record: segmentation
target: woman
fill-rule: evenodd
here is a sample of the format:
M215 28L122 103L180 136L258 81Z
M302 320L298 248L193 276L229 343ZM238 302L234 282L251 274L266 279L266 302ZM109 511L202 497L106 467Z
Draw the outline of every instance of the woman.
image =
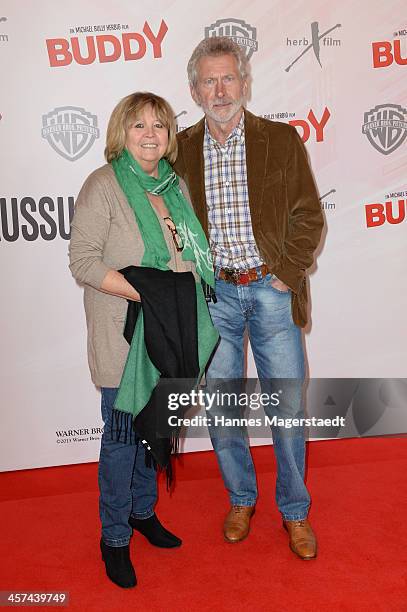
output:
M121 100L112 113L108 126L105 156L108 163L91 174L85 182L78 197L72 224L70 248L70 269L75 279L84 284L84 300L88 332L88 359L93 383L101 389L102 416L105 426L101 444L99 468L100 512L102 527L101 550L108 577L120 587L134 587L137 581L130 558L129 545L132 529L138 530L154 545L165 548L180 547L181 540L162 526L154 511L157 495L156 473L146 455L149 451L139 438L129 444L126 431L126 441L113 434L116 409L132 412L134 407L126 406L128 385L118 393L124 369L128 378L130 355L137 343L133 341L128 360L129 346L123 335L128 303L140 301L140 294L119 270L147 270L142 266L176 272L192 272L197 279L213 284L213 274L207 241L186 197L185 185L179 182L169 163L175 161L177 152L175 117L167 102L155 94L137 92ZM216 342L216 332L207 326L210 351ZM141 375L136 378L136 386L145 383ZM135 327L142 339L143 328L142 324ZM202 294L200 283L196 295Z

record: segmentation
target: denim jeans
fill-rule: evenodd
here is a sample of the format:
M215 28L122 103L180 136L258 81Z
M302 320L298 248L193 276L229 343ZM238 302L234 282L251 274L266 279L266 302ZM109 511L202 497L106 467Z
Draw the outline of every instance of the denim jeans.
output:
M219 379L242 379L244 374L244 334L247 329L259 379L262 385L262 391L268 391L271 385L283 386L286 398L280 409L280 416L298 418L303 416L302 390L304 378L304 360L301 331L293 322L291 312L291 291L283 292L273 287L271 273L261 279L260 272L258 280L245 285L234 285L218 279L215 289L218 302L209 304L212 320L220 335L221 340L208 368L206 377L209 392L214 392ZM277 463L276 501L283 518L287 520L300 520L307 516L310 503L310 497L304 482L305 460L305 441L303 428L296 428L288 432L272 425L273 442ZM210 434L224 482L229 494L232 505L251 506L256 503L257 489L255 472L246 433L238 428L233 428L233 432L223 435L211 426ZM227 408L217 405L211 412L211 416L222 414L226 415Z
M146 519L154 514L154 508L157 498L157 474L153 467L146 467L144 446L140 443L134 444L125 444L111 439L112 411L118 388L101 388L101 408L104 427L101 443L99 466L99 489L100 493L99 504L100 517L102 525L102 538L107 545L115 547L128 545L132 533L132 529L128 522L130 515L140 519Z

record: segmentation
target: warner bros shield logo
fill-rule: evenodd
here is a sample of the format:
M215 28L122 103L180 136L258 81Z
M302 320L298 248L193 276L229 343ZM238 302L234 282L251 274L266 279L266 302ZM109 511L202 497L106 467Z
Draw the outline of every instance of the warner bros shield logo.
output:
M97 125L97 116L88 112L83 108L71 106L59 107L42 116L43 127L42 130L42 137L46 139L54 150L61 156L70 161L76 161L87 153L92 146L96 138L100 137L100 131Z
M235 43L236 43L244 49L249 60L253 53L258 50L257 34L257 30L243 20L231 18L221 19L205 28L204 38L209 38L215 36L226 36L232 38Z
M375 107L369 111L364 113L364 123L362 127L362 131L376 150L385 155L390 154L402 145L407 136L407 110L400 105L392 104L382 104Z

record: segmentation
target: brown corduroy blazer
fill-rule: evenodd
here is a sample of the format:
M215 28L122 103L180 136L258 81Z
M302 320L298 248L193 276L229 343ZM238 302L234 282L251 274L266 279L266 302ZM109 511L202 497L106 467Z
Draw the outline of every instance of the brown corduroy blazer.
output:
M306 269L312 264L314 252L319 242L323 225L323 217L317 192L304 146L295 128L289 125L260 118L245 110L245 138L249 202L254 236L261 256L272 272L292 289L292 311L294 323L302 327L307 324L307 301ZM208 237L208 220L205 191L203 150L204 118L196 124L178 134L178 156L174 168L187 184L195 211Z

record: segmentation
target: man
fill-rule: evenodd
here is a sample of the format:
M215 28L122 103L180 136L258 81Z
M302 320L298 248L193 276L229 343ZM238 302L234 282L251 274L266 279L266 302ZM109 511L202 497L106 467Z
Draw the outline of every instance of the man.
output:
M247 61L243 51L229 37L213 37L202 41L195 49L188 64L188 74L192 98L203 110L205 117L195 125L178 134L179 151L175 169L186 180L196 212L209 238L215 266L217 303L210 303L211 316L222 338L207 372L207 379L242 379L244 372L244 333L248 332L259 378L263 381L278 381L285 397L281 414L292 417L302 417L302 387L304 376L304 361L301 332L307 317L307 293L305 271L313 262L313 253L319 242L323 219L316 190L303 145L293 126L257 118L244 108L247 91ZM303 559L316 558L316 539L307 518L310 498L304 482L305 442L303 428L298 428L289 435L280 428L273 427L273 440L278 466L276 500L283 519L283 526L288 531L290 548ZM212 431L211 436L225 485L229 492L231 507L224 524L224 536L227 542L239 542L247 536L257 497L256 479L247 438L243 433L221 436Z

